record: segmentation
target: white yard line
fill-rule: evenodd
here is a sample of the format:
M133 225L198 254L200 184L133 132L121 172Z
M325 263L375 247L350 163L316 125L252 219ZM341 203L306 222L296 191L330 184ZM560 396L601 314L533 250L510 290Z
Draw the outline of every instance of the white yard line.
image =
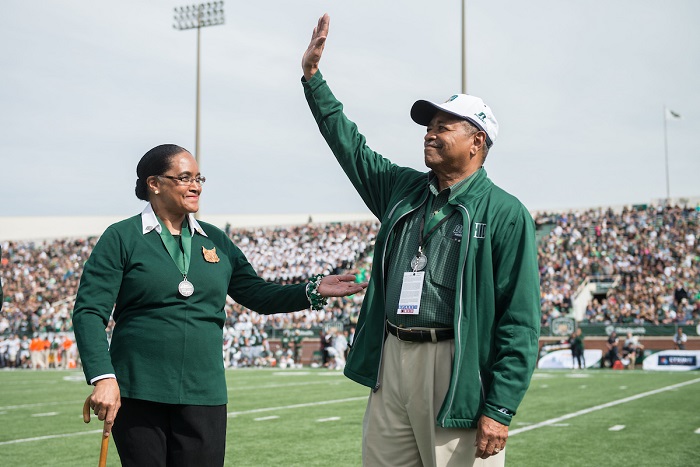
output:
M341 403L352 402L362 400L367 400L367 396L363 396L357 397L336 400L322 401L284 406L261 408L244 411L232 412L227 413L228 417L235 417L239 415L273 411L293 409L307 407Z
M265 421L270 420L277 419L281 418L278 416L268 416L264 417L261 417L252 419L255 421Z
M342 419L339 417L330 417L328 418L318 419L317 422L321 422L336 421Z
M509 436L511 436L546 426L550 426L572 418L599 410L622 404L667 391L673 390L688 385L700 382L700 378L661 388L610 402L585 409L538 423L513 430L509 432Z
M614 425L607 430L612 431L620 431L624 429L625 427L625 425Z
M82 432L63 434L50 435L38 437L21 439L12 440L0 442L0 446L27 442L38 441L61 438L91 434L101 433L103 431L100 429L98 430L94 430Z
M229 392L236 392L244 390L274 389L279 388L299 386L318 385L337 385L344 381L335 381L323 380L325 381L301 382L290 383L276 384L269 384L253 386L235 386L231 385L227 390Z
M27 404L0 407L0 410L18 409L35 407L39 407L56 405L60 405L83 404L85 400L80 400L76 401L66 401L50 402Z

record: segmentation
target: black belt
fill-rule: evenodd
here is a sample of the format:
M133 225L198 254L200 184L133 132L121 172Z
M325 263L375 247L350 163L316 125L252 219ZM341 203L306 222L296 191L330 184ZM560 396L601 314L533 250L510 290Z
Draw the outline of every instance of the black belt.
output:
M387 329L389 333L395 336L401 341L418 342L437 342L445 340L454 339L454 329L406 329L395 326L387 321Z

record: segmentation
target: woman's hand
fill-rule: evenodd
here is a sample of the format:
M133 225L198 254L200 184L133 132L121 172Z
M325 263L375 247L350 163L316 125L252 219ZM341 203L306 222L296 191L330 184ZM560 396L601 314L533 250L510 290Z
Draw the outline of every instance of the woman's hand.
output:
M350 295L357 293L365 289L368 284L367 282L361 283L355 283L355 275L329 275L322 279L318 287L318 293L325 297L338 297Z

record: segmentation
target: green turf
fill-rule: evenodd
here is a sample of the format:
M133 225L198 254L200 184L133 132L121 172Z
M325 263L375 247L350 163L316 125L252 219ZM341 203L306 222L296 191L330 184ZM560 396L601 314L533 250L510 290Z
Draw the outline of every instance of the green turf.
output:
M700 394L700 372L672 373L633 371L592 370L583 372L563 371L540 371L536 373L528 393L510 429L512 434L508 441L507 465L512 466L696 466L700 448ZM324 370L228 370L229 408L226 466L360 466L361 425L368 389L349 381L339 372ZM87 433L102 427L96 419L86 426L81 419L82 402L90 391L78 371L0 371L0 466L95 466L99 453L100 433ZM596 410L591 408L681 383L697 382ZM116 448L111 444L108 465L119 466ZM530 429L533 425L564 417L557 423ZM608 431L615 425L625 425L621 431ZM588 411L570 418L565 417L580 411Z

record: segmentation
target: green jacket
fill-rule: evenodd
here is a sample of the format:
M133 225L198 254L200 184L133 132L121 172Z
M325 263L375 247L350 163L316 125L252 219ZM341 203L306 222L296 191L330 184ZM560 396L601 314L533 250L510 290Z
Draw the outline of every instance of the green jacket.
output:
M220 229L203 222L199 223L207 237L196 232L192 238L192 254L188 277L195 287L194 294L187 298L179 295L177 287L182 275L165 248L155 229L143 235L141 217L137 215L109 227L101 237L84 267L73 314L74 330L87 382L99 375L116 374L121 396L170 404L219 405L228 403L222 354L223 338L222 328L226 318L224 307L227 293L237 302L260 313L294 312L309 307L304 284L285 286L269 283L258 277L244 255ZM110 346L104 332L113 308L115 325ZM216 250L219 262L209 262L204 259L203 248Z
M453 201L462 217L463 239L460 245L460 262L455 284L443 284L455 289L454 321L455 335L455 351L450 387L437 418L437 424L443 427L474 428L482 414L509 425L528 387L537 360L540 317L539 284L534 222L526 208L515 198L496 186L481 168L468 190ZM393 229L401 219L420 207L428 195L428 174L394 164L369 148L356 126L343 113L343 106L332 93L318 71L308 82L303 80L307 101L323 135L346 174L368 207L382 223L376 239L372 273L357 325L356 339L347 359L345 376L376 391L380 387L379 374L385 336L385 259L394 236Z

